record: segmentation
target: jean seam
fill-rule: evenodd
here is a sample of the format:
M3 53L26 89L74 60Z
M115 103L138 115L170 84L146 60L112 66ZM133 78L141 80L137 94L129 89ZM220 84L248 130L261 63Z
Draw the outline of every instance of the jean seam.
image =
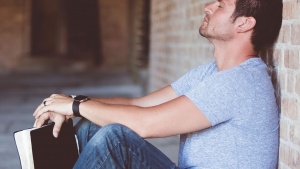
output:
M128 148L125 146L120 142L117 143L117 144L113 146L112 150L113 150L117 147L116 146L120 144L121 145L131 152L134 156L138 157L140 156L138 156L129 148ZM101 168L108 158L109 156L109 154L112 154L110 152L106 154L106 157L102 163L100 164L100 168ZM143 165L149 169L152 167L149 167L143 162L142 161L140 158L137 158L141 163Z
M152 167L148 167L147 163L146 165L144 161L143 163L142 161L139 157L139 156L134 153L135 152L130 149L130 148L126 148L136 157L137 157L137 158L143 165L149 169Z

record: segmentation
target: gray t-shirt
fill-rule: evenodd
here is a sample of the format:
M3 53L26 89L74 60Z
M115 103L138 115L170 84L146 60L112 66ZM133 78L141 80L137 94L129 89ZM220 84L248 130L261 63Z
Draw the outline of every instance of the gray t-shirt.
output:
M203 112L210 122L212 127L201 131L182 135L180 141L179 164L179 168L219 169L272 169L276 168L278 155L279 137L279 115L273 88L270 77L267 71L267 67L260 58L252 58L237 66L228 70L218 71L217 67L215 62L195 68L172 84L171 85L178 95L185 95Z

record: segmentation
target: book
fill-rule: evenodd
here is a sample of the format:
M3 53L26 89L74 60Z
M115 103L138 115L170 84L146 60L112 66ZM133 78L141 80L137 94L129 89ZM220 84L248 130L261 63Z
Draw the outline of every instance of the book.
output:
M70 119L62 125L58 138L55 138L52 133L54 125L53 122L43 126L39 128L32 128L14 132L14 137L16 144L19 156L22 169L72 169L78 158L78 146L76 137L73 126L73 121Z

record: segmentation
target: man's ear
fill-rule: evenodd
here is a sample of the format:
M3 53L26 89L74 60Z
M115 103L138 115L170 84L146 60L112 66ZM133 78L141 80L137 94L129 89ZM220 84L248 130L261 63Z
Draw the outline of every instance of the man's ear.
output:
M253 29L254 28L256 24L256 20L252 17L239 17L236 19L237 31L239 33L241 33L246 32Z

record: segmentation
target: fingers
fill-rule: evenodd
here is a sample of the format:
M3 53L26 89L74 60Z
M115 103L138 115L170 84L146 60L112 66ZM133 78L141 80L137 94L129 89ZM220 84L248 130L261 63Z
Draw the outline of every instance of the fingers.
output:
M52 112L46 112L48 113L44 113L37 119L36 120L34 124L34 127L38 127L37 128L41 127L44 123L50 119L51 120L55 123L54 125L53 132L53 136L57 138L61 129L62 124L64 123L67 118L66 116Z
M51 104L51 101L54 99L50 97L45 99L42 101L42 102L37 108L33 114L34 117L36 113L42 108Z
M46 120L47 122L50 118L50 114L49 113L46 113L42 114L39 118L35 120L34 127L37 127L38 128L42 126L45 122Z
M41 115L47 113L48 112L52 112L51 106L49 105L47 106L43 106L39 108L39 109L34 112L33 116L37 119L39 119Z
M33 114L34 117L35 115L36 121L35 119L34 127L41 127L45 122L46 121L51 120L56 123L55 124L53 130L53 136L57 138L59 134L62 125L67 118L64 114L72 114L71 110L72 100L73 99L68 96L64 95L53 94L49 97L44 99L41 104L37 107ZM54 108L56 109L54 111L53 107Z
M54 112L65 115L73 115L72 108L73 99L67 96L63 95L52 94L49 98L44 99L43 101L37 108L33 114L34 117L35 115L35 118L39 118L40 115L46 112Z
M61 127L65 120L65 117L61 115L56 114L55 118L53 120L55 123L53 130L53 136L57 138L61 129Z

